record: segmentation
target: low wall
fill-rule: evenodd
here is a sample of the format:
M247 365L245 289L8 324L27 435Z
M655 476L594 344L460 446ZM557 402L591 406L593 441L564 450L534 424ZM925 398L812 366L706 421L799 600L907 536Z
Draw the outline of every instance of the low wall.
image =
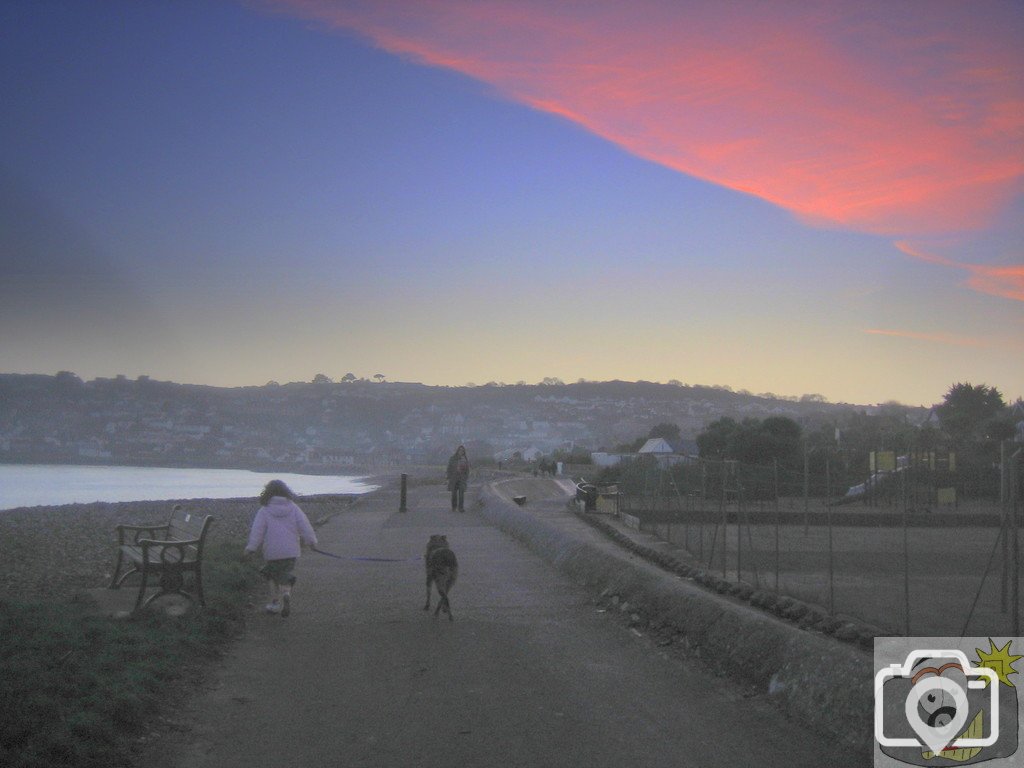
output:
M870 654L854 646L801 629L759 609L718 594L629 557L624 551L592 544L514 504L492 484L481 491L483 517L515 537L579 583L604 594L615 594L653 626L681 633L706 661L733 677L755 686L782 709L848 748L871 754L873 726L873 668Z

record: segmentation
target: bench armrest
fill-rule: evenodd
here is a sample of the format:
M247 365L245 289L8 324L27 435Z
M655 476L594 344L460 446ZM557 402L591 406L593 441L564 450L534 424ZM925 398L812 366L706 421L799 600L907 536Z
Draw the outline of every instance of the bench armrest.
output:
M168 539L164 540L143 538L136 541L136 544L143 547L166 546L185 546L189 545L196 546L201 543L202 538L188 539Z
M139 544L143 534L146 534L146 538L153 538L160 531L167 531L170 526L166 523L162 524L148 525L126 525L120 524L116 526L118 536L119 546L125 543L126 534L133 534L133 543Z

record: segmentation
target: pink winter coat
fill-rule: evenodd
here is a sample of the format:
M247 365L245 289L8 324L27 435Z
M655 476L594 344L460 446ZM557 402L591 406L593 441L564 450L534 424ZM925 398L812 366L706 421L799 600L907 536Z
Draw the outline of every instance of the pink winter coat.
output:
M318 542L315 532L304 512L292 500L274 495L267 504L259 509L253 522L246 550L253 553L262 547L264 560L295 558L300 555L300 539L309 546L315 546Z

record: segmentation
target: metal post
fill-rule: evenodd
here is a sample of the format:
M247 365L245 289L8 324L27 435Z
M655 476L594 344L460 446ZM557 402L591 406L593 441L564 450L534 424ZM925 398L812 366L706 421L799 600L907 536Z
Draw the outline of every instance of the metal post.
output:
M721 489L720 490L720 504L722 516L722 526L723 534L722 541L723 545L722 558L722 575L723 579L727 578L727 547L728 527L727 522L726 485L726 464L723 462L720 468Z
M779 588L780 572L780 515L778 485L778 462L776 458L774 462L775 509L775 589L778 593Z
M706 510L706 464L702 460L700 464L701 474L700 509L699 532L700 539L699 542L699 556L700 562L704 563L704 536L703 515Z
M903 559L904 581L904 622L905 636L910 637L910 608L909 547L909 534L906 482L905 472L899 474L903 502L902 506L903 538Z
M1009 558L1009 546L1008 535L1010 534L1011 508L1008 504L1008 497L1006 482L1008 478L1007 465L1006 445L1004 441L1000 445L1000 494L1002 510L1002 524L1003 528L1002 545L1002 567L1000 583L1000 611L1005 614L1008 609L1008 584L1010 563Z
M737 470L736 484L737 520L737 582L742 581L742 528L743 524L742 515L742 506L741 495L739 489L739 479Z
M1008 487L1008 499L1010 506L1010 516L1013 527L1013 540L1012 544L1013 564L1012 599L1013 635L1019 637L1021 633L1020 612L1020 597L1019 590L1020 586L1019 525L1018 513L1019 499L1015 498L1019 492L1020 486L1019 470L1022 454L1020 449L1013 454L1011 461L1011 470L1008 475L1012 487Z
M1021 636L1020 611L1020 596L1019 592L1020 582L1019 565L1020 561L1019 552L1019 527L1014 519L1012 545L1013 572L1012 589L1012 612L1013 636Z
M809 532L809 450L805 444L804 457L804 482L803 486L804 504L804 535L807 536Z
M408 475L404 473L401 474L400 493L400 503L399 512L407 512L407 483Z
M834 616L835 610L834 587L834 559L833 536L831 509L831 491L830 460L826 457L826 510L828 534L828 558L829 580L829 614Z

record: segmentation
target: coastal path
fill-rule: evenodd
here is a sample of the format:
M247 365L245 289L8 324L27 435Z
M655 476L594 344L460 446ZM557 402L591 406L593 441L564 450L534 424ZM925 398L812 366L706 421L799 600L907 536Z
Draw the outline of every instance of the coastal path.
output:
M344 559L305 552L297 567L298 579L290 616L257 615L200 692L185 707L181 723L147 746L142 762L160 768L257 768L261 766L464 766L500 768L550 766L602 767L691 765L706 768L746 766L793 768L852 763L829 743L696 662L671 656L610 612L598 609L592 596L511 537L488 524L468 502L466 514L451 513L443 486L410 488L408 512L398 513L398 492L386 490L372 494L319 528L320 547ZM454 621L425 612L423 552L430 534L446 533L461 570L451 598Z

